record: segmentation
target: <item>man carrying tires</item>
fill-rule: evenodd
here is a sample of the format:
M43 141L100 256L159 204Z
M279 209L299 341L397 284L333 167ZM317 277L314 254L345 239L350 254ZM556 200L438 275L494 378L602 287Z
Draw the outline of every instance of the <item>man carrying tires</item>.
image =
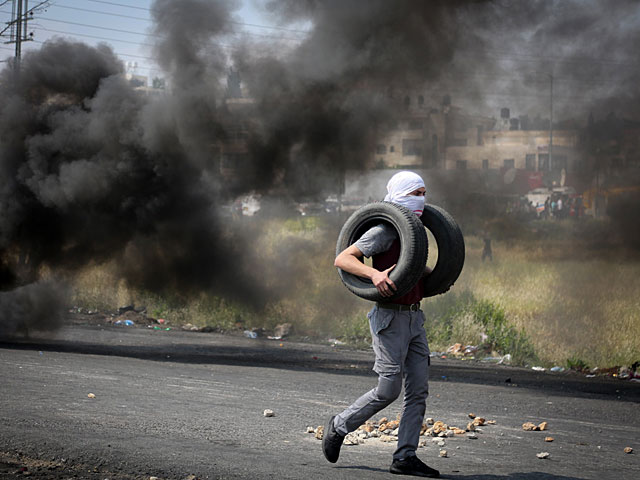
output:
M423 296L423 282L419 281L408 293L389 302L378 302L368 314L375 355L374 371L378 374L378 383L376 387L363 395L344 411L330 419L324 431L323 442L323 452L328 461L335 463L338 459L342 442L347 433L355 430L376 413L391 404L400 394L404 377L405 392L397 446L390 469L390 473L428 477L439 477L439 472L429 467L417 458L416 451L425 413L428 388L429 349L423 324L425 319L419 303ZM354 275L370 279L382 297L393 297L396 286L388 275L395 266L400 254L400 245L397 232L392 226L382 223L369 229L356 242L339 253L335 260L335 266ZM403 171L394 175L388 182L386 201L402 205L420 216L424 210L425 186L421 177L413 172ZM373 267L366 266L361 260L363 256L372 257Z

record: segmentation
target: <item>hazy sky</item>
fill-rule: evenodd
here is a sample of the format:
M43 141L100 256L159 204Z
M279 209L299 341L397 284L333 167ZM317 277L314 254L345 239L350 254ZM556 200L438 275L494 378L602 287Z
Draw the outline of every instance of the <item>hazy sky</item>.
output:
M632 0L529 1L521 0L496 0L492 2L452 2L444 4L457 17L438 34L436 24L428 27L436 31L424 47L433 51L433 59L426 62L438 65L418 87L432 103L450 93L454 103L476 113L498 116L500 107L510 107L513 115L527 114L547 116L549 111L550 77L554 75L554 110L558 119L576 117L586 120L589 110L601 116L610 111L625 111L625 115L636 114L640 68L636 51L640 36L640 2ZM149 8L154 0L51 0L48 7L37 12L28 27L35 41L24 43L23 51L37 49L48 39L56 36L70 38L92 45L102 42L109 44L131 72L136 62L135 73L151 78L162 75L152 58L151 45L157 39L149 35L151 25ZM295 47L307 36L304 32L321 19L317 14L323 10L332 11L330 23L319 28L334 29L336 24L345 27L328 49L322 50L322 42L316 44L313 61L320 67L336 61L355 27L342 19L369 18L374 25L383 22L373 7L376 3L362 2L363 8L358 3L327 0L323 2L283 1L278 13L281 25L261 7L265 0L238 0L233 19L237 34L219 42L224 50L235 49L242 34L259 47L279 40L280 45ZM0 22L6 23L11 17L11 0L0 0ZM398 36L405 33L415 14L396 18ZM0 59L5 60L13 55L13 45L4 44L0 45ZM423 8L421 2L401 2L390 9L400 11L400 3L410 4L414 12ZM353 3L360 8L357 15L348 18L348 8L342 5ZM29 0L29 6L37 5L40 0ZM463 8L456 8L457 3L468 4Z
M39 9L35 12L33 21L29 22L29 31L34 33L34 41L23 43L23 52L38 48L47 40L54 37L71 38L92 45L103 43L109 44L123 61L130 64L137 63L136 73L151 77L160 73L152 58L150 45L154 40L146 35L151 25L149 9L154 0L53 0L48 2L48 7ZM259 2L247 1L238 1L239 8L236 12L238 30L253 38L268 41L275 37L280 38L285 37L287 41L296 42L301 35L293 27L279 28L264 14ZM0 0L0 21L4 26L11 18L12 0ZM0 47L0 59L5 60L13 56L15 45L2 43ZM39 4L41 0L29 0L29 8Z

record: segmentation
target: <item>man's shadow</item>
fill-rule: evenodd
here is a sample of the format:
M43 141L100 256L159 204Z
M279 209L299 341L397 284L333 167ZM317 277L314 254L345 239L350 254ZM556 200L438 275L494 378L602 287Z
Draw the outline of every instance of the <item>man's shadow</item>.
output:
M465 474L455 473L449 474L441 472L439 478L455 480L456 479L463 480L586 480L583 478L570 476L557 475L541 472L516 472L502 475L484 474ZM389 473L388 469L377 468L363 465L346 465L344 466L335 466L336 469L350 469L362 471Z

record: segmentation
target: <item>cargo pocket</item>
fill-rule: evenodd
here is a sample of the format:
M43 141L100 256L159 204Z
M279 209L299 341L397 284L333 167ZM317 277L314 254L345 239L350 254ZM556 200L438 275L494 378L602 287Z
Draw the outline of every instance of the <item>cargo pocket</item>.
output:
M394 315L394 311L378 308L376 305L368 314L368 316L372 333L377 334L388 327Z
M402 349L398 348L396 335L394 335L392 321L395 316L395 311L384 309L380 309L376 306L369 314L370 326L372 332L373 348L376 356L373 370L380 375L388 376L400 373L402 370L401 365Z

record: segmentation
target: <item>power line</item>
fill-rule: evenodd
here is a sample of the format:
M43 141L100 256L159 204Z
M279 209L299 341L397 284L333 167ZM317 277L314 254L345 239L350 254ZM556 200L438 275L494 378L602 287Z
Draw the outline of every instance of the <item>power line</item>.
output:
M77 33L73 32L63 31L49 29L41 26L38 26L39 29L45 31L53 33L64 34L73 36L77 36L95 39L102 40L111 41L130 44L135 45L153 47L153 44L143 43L136 42L118 39L110 37L106 37L84 34Z
M260 28L280 30L285 31L306 34L310 32L305 30L293 29L284 27L272 26L256 24L240 22L231 21L230 23L245 26ZM87 0L94 3L111 5L151 12L151 9L144 7L139 7L128 5L112 2L101 0Z
M56 7L61 8L98 14L126 18L148 22L151 22L151 19L142 17L137 17L128 15L109 12L99 11L87 9L76 7L66 6L58 4L55 4ZM252 32L242 32L242 34L267 38L273 38L282 40L297 41L301 40L298 38L294 38L280 37L272 35L269 35ZM240 23L238 22L230 22L233 23Z

